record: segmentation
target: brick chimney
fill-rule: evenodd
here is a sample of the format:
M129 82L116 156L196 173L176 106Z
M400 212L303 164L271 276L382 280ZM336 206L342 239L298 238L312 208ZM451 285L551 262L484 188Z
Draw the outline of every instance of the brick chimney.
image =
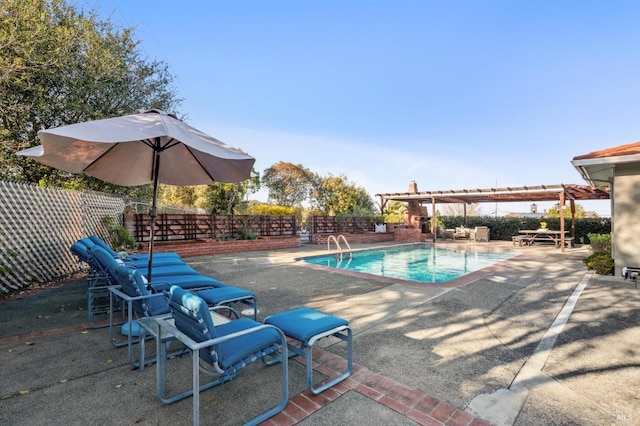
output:
M410 228L419 229L421 228L421 217L426 215L426 208L420 206L419 200L409 200L405 212L405 224L409 226ZM416 181L411 181L409 185L408 192L411 194L418 194L418 189Z

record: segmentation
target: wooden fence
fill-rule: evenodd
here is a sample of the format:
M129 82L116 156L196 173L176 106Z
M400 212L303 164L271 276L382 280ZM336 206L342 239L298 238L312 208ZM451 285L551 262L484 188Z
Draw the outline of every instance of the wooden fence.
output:
M342 233L357 234L367 232L374 232L376 223L374 219L366 216L323 216L315 215L310 218L310 229L312 234L325 234Z
M155 236L154 241L166 242L179 241L191 241L205 239L221 240L232 239L245 239L250 236L270 237L275 236L296 236L297 226L295 215L278 216L258 215L221 215L199 214L159 214L156 218ZM125 214L124 219L124 226L138 243L150 241L151 217L147 214Z

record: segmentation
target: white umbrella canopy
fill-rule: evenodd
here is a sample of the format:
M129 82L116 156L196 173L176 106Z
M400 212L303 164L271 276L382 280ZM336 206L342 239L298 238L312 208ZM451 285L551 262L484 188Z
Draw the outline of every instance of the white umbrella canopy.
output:
M151 109L124 116L80 123L43 130L38 132L42 145L21 151L15 154L29 157L43 164L72 173L85 173L104 181L122 186L135 186L153 183L154 187L151 214L152 220L149 254L149 275L152 275L152 260L158 183L174 185L197 185L218 182L238 182L249 179L256 159L186 124L172 115L156 109Z
M137 186L154 182L154 154L159 153L163 161L158 170L158 182L173 185L196 185L217 182L238 182L249 178L255 159L248 155L186 124L173 116L158 110L149 110L124 116L75 124L39 131L43 152L33 148L16 153L29 156L43 164L73 173L85 173L104 181L123 186Z

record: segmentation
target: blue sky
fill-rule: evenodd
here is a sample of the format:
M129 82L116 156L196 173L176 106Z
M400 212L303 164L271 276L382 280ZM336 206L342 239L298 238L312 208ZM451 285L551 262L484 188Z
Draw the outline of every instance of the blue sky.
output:
M254 156L258 172L281 160L300 164L320 174L344 175L370 193L404 192L413 179L421 191L569 183L585 184L570 162L574 156L640 140L637 103L640 98L640 26L640 1L544 1L373 1L243 1L85 0L81 3L123 27L135 27L141 50L150 58L169 63L188 123ZM609 216L609 203L603 201L582 203L585 208ZM529 203L498 205L498 214L529 210ZM495 205L483 205L482 213L491 214ZM266 200L262 192L253 198ZM539 210L552 204L539 203Z

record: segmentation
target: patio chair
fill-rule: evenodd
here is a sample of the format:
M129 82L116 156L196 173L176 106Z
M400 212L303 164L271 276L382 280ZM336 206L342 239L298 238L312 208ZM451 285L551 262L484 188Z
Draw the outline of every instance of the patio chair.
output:
M107 326L94 323L94 316L106 313L109 305L107 300L108 296L108 282L103 272L101 267L93 257L89 253L86 246L77 241L70 246L70 251L77 257L79 262L85 263L89 268L87 279L87 309L88 321L90 328L101 328Z
M101 273L106 277L108 282L110 276L107 272L107 268L114 268L119 265L127 265L127 262L120 262L100 246L96 245L88 248L88 253L94 258L101 269ZM187 276L191 275L198 276L201 274L186 263L175 265L153 266L153 278L158 278L170 276ZM148 267L139 267L133 264L128 265L137 269L146 277L148 274ZM111 285L115 285L115 283L108 283Z
M185 265L188 269L175 266L170 266L155 268L153 270L153 283L147 283L148 286L152 285L157 292L168 291L171 285L177 285L186 289L216 288L223 287L230 287L214 278L200 274L192 268ZM145 281L147 280L146 273L146 268L134 268L126 264L120 264L101 248L96 246L88 250L95 259L106 279L112 287L119 285L117 280L113 276L113 271L119 266L125 266L138 270ZM188 272L184 275L182 271Z
M99 261L89 249L97 245L87 238L79 240L71 245L70 250L80 261L86 263L90 267L87 278L87 309L88 321L90 328L103 328L110 324L98 324L93 321L97 315L107 313L109 308L109 291L108 286L113 285L110 281L110 277L105 271L106 265L115 264L118 262L123 262L114 258L110 259L105 250L100 253L102 261ZM167 266L176 264L187 265L180 260L177 264L173 259L168 265L159 261L159 266ZM135 267L139 266L134 262L126 262ZM147 264L143 264L146 269ZM97 246L101 249L103 246Z
M99 262L89 250L93 247L97 246L103 248L103 246L94 244L89 238L83 238L74 243L70 247L70 251L77 257L79 261L83 262L89 266L87 281L87 309L88 321L90 328L99 328L106 327L108 324L98 325L93 321L97 315L106 313L109 305L108 300L108 296L109 277L105 275L104 266ZM186 265L180 258L175 256L160 259L154 262L154 267L178 265ZM108 256L103 254L102 260L112 265L113 261L128 264L134 267L146 268L148 265L144 260L141 264L139 261L123 261L116 258L109 259ZM191 274L193 274L193 269L187 266ZM105 253L110 253L105 249L103 249Z
M145 365L156 360L145 360L144 351L145 330L149 329L150 320L159 315L169 314L169 309L166 299L162 296L165 291L169 290L168 283L148 284L138 270L124 266L117 266L112 272L112 280L118 282L118 287L110 287L111 293L126 304L126 327L123 332L127 338L126 342L117 343L114 331L115 322L112 313L110 317L110 343L115 347L127 346L129 363L134 367L143 370ZM238 302L244 303L252 307L254 314L258 311L257 304L257 298L253 292L235 287L227 286L220 283L221 287L213 287L202 284L199 288L193 287L189 288L203 298L208 305L227 309L230 317L239 317L238 313L228 305ZM133 360L133 347L135 343L140 343L138 362ZM148 327L139 327L144 324Z
M128 265L137 268L148 268L148 257L146 260L129 257L128 258L125 252L122 256L118 254L112 256L119 263ZM164 266L185 265L187 264L178 256L170 256L166 257L153 258L153 268ZM109 248L104 248L104 246L98 244L94 244L89 238L84 238L75 243L81 246L78 248L76 245L76 249L84 249L86 252L86 256L91 256L88 250L98 247L106 252L111 256L114 252Z
M199 396L200 392L231 380L235 378L243 368L260 359L267 365L281 364L281 397L279 403L246 423L252 425L262 422L283 410L288 400L288 355L285 335L276 327L259 323L247 318L243 318L220 325L215 326L205 301L201 298L176 286L172 286L167 297L168 302L175 324L162 319L158 320L161 336L170 335L175 337L191 351L192 359L192 389L173 396L167 396L167 359L163 352L167 349L157 338L158 362L156 366L157 396L163 403L168 404L181 400L189 396L193 396L193 425L199 425ZM215 378L210 382L200 385L200 371Z
M84 245L88 248L95 246L99 246L115 258L127 263L130 263L140 267L148 267L148 254L130 254L126 252L119 252L117 253L100 238L94 235L80 239L78 242ZM169 253L154 253L153 264L158 266L163 265L183 264L185 263L181 257L175 252L171 252Z
M456 227L453 233L453 239L468 239L470 235L470 230L469 228L461 227Z
M489 233L490 231L488 227L484 226L477 226L479 227L475 227L475 229L470 231L470 239L476 242L479 241L483 241L488 242L489 240Z

